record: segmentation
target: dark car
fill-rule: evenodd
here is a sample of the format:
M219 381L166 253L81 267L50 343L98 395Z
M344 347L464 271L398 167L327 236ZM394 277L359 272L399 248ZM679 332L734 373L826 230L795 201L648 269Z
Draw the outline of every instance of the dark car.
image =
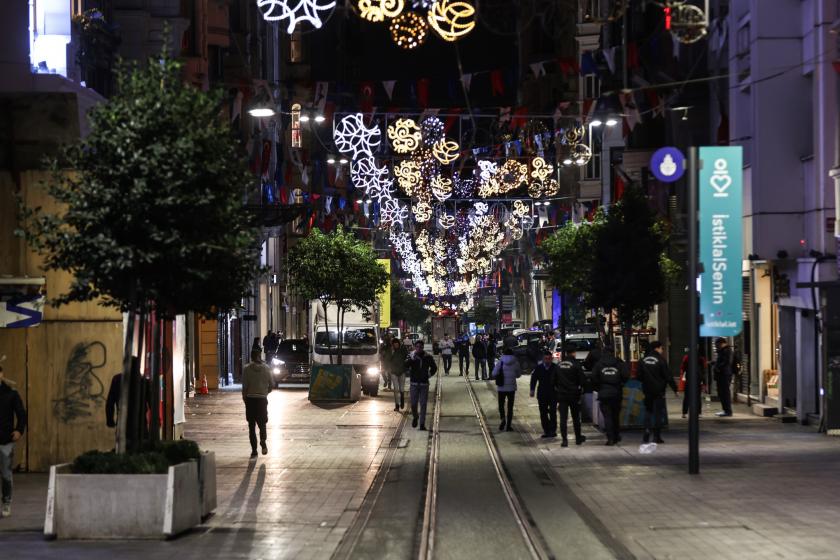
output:
M272 356L270 365L275 384L286 383L309 383L310 377L310 364L309 345L307 339L287 339L279 343L276 353Z

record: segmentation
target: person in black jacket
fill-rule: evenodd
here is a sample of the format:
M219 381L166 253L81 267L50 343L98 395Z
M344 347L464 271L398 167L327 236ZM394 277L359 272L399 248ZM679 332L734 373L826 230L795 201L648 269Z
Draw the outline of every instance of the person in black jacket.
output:
M556 438L557 426L557 394L556 390L558 370L557 366L553 363L551 352L545 352L541 363L536 366L532 373L530 383L530 398L534 397L536 393L541 422L543 430L542 438Z
M469 335L465 333L459 340L456 346L459 359L459 376L463 376L464 374L469 375L470 357L470 348Z
M426 430L425 423L430 378L436 374L437 368L433 357L424 352L424 344L421 340L414 344L415 349L406 361L406 367L409 371L410 381L410 404L413 417L412 426L417 427L419 419L420 430Z
M564 349L562 360L557 366L558 370L557 383L556 387L557 391L558 406L560 411L560 427L563 447L568 447L568 434L567 430L568 414L571 410L572 421L575 434L575 445L581 445L586 439L581 430L581 414L580 401L583 391L585 379L583 371L579 363L575 360L574 352Z
M664 346L658 341L652 341L648 347L647 355L639 363L639 376L641 380L644 396L645 416L643 442L647 444L650 440L652 428L654 441L659 444L664 443L660 436L663 417L666 409L665 394L669 385L677 396L677 387L667 363L662 355Z
M593 381L598 393L599 406L603 420L603 427L607 438L606 445L611 446L621 441L620 430L620 413L623 394L623 386L629 377L625 363L615 356L611 348L607 347L603 351L600 359L594 367L593 374Z
M487 364L488 344L483 338L481 334L477 334L473 345L472 354L475 360L475 380L479 380L479 368L481 371L481 380L487 380Z
M733 374L733 355L732 350L726 339L721 337L716 339L715 343L717 350L717 358L714 365L714 372L719 399L723 410L715 415L723 418L732 416L731 393L731 385Z
M10 381L5 379L2 366L0 366L0 482L1 494L0 517L9 517L11 513L12 487L12 473L14 465L14 450L16 442L23 436L27 422L27 415L21 397Z

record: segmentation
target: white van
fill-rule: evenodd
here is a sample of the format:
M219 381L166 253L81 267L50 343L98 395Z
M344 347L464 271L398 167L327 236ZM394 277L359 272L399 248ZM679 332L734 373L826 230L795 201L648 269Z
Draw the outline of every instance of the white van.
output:
M378 310L374 308L354 308L344 313L342 332L342 364L351 365L361 377L362 391L375 397L378 393L380 376L381 356L380 333L378 323ZM338 336L337 308L333 305L327 306L327 314L325 322L324 309L319 300L313 300L310 305L310 323L312 364L337 364Z

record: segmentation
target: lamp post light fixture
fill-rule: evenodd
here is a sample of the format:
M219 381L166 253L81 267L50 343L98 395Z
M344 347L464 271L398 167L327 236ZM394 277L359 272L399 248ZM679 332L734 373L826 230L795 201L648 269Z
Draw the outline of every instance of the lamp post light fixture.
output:
M332 165L336 163L336 160L334 156L333 155L329 155L326 160L328 164Z
M315 122L321 124L319 123L323 123L326 120L324 116L325 115L319 114L314 117Z
M260 104L248 110L248 114L256 118L265 118L274 116L276 113L272 108L267 105Z
M349 162L348 161L345 157L341 157L339 160L339 162L341 165L345 165Z
M618 120L614 118L610 118L604 123L609 127L613 127L617 125L618 124Z

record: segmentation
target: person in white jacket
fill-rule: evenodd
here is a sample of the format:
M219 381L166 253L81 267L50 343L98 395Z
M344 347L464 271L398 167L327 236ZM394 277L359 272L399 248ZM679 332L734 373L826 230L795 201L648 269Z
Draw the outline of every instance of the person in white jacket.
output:
M493 377L496 381L497 386L498 402L501 421L499 430L512 431L512 422L514 402L517 385L517 380L521 375L521 368L518 359L513 354L513 350L506 347L501 358L496 364L493 370ZM505 410L505 401L507 401L507 410Z
M454 343L449 334L445 334L443 340L438 345L442 358L445 375L449 375L452 363Z

